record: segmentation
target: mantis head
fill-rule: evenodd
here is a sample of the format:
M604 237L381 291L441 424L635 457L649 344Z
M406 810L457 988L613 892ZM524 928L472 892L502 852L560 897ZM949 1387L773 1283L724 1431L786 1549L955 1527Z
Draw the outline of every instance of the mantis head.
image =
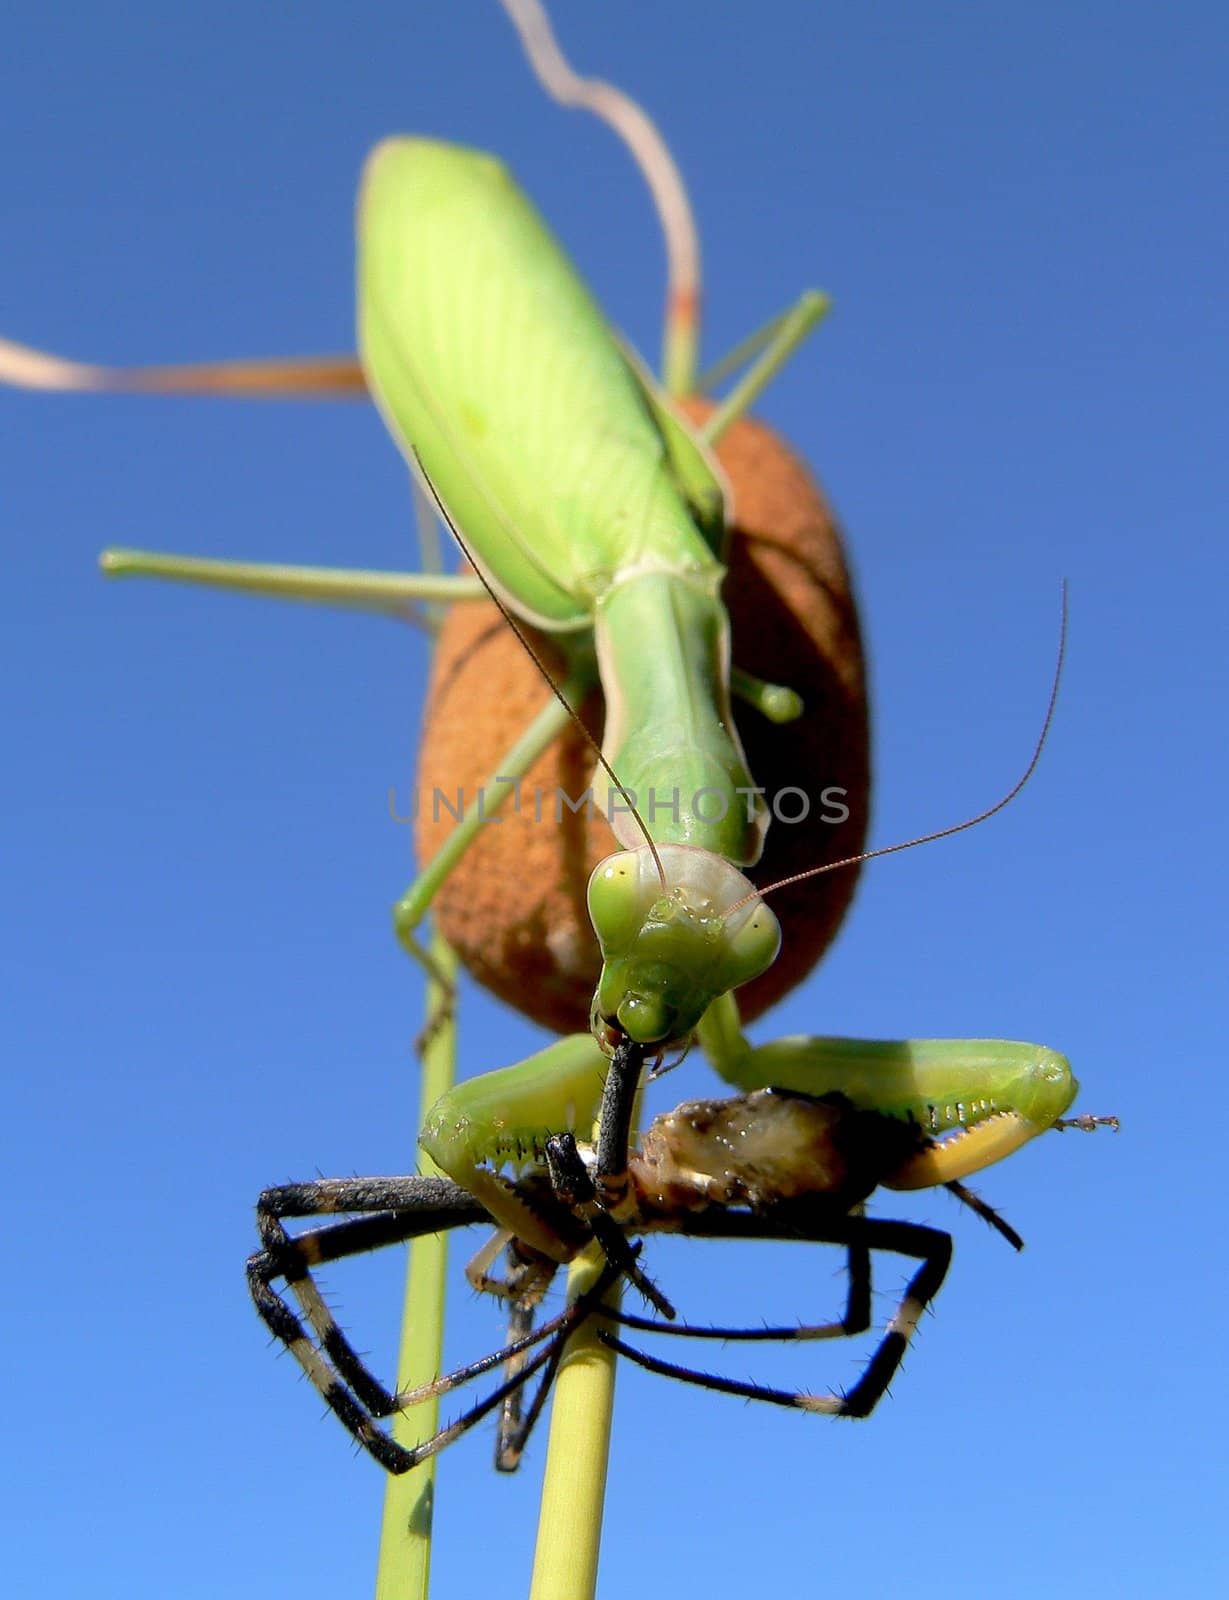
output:
M692 846L659 844L623 851L598 864L588 887L589 912L602 951L603 969L592 1007L595 1035L613 1029L641 1045L666 1044L687 1038L714 999L759 975L773 963L781 942L780 925L747 878L723 858Z

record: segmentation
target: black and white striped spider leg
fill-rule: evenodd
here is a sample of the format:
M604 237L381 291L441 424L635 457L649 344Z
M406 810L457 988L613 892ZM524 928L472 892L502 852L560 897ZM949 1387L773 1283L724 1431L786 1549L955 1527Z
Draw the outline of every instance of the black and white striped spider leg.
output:
M598 1337L612 1349L649 1371L719 1392L821 1414L867 1417L881 1398L900 1365L920 1317L945 1280L952 1253L952 1239L947 1233L917 1224L854 1216L821 1218L812 1223L796 1216L783 1223L780 1218L735 1212L713 1212L685 1230L689 1236L767 1240L795 1240L844 1245L849 1252L850 1280L846 1314L839 1322L791 1328L715 1328L656 1322L615 1311L601 1313L617 1324L649 1332L726 1341L803 1341L854 1335L869 1327L870 1253L879 1249L921 1261L884 1335L857 1383L847 1393L822 1395L788 1391L719 1376L661 1360L631 1346L614 1333L603 1330Z
M485 1208L451 1180L412 1176L326 1181L287 1185L265 1191L258 1202L258 1225L265 1248L248 1259L247 1276L254 1303L269 1330L290 1351L322 1398L360 1445L392 1473L403 1473L438 1451L516 1395L535 1374L546 1369L540 1390L523 1421L514 1413L501 1431L501 1449L517 1456L539 1412L569 1333L584 1320L621 1272L609 1264L592 1291L535 1330L527 1326L504 1347L410 1392L393 1392L378 1381L338 1325L313 1279L313 1270L326 1263L430 1233L492 1221ZM378 1423L382 1420L505 1365L511 1376L463 1415L414 1448L400 1446ZM348 1214L347 1219L290 1236L283 1219ZM280 1278L289 1287L302 1313L301 1319L273 1286ZM513 1288L508 1292L515 1316L526 1308ZM533 1303L541 1297L541 1274L534 1276Z

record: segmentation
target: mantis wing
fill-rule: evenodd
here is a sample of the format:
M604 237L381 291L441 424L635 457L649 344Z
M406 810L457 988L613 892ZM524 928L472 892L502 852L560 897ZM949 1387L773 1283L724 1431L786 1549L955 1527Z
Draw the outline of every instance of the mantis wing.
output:
M474 558L519 613L543 626L559 630L588 627L595 602L621 570L713 568L715 555L690 512L696 468L687 461L685 488L677 477L675 423L668 438L597 307L540 216L499 162L484 153L432 141L398 138L376 148L365 171L359 214L359 342L368 382L386 420L412 462L416 455L466 537Z

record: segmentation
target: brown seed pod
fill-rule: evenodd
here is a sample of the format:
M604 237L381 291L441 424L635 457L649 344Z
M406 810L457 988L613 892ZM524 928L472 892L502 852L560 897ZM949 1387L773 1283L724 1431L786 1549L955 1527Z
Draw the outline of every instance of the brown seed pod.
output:
M805 822L772 821L761 861L748 876L761 885L861 851L866 834L869 786L868 718L856 607L834 519L806 469L765 425L744 418L729 428L716 452L733 488L734 520L724 593L732 616L733 660L748 673L798 690L806 707L801 718L785 726L772 725L750 707L736 703L736 715L750 770L788 818L802 805L795 789L808 796L811 811ZM505 811L485 829L440 890L433 907L439 927L478 982L537 1022L560 1033L585 1030L600 960L584 896L592 867L618 847L604 819L567 815L556 822L553 795L580 796L590 781L595 756L572 728L535 764L523 782L521 812ZM462 788L467 802L500 771L501 757L548 697L545 685L492 604L454 605L438 639L421 745L416 840L420 860L428 862L454 825L446 809L431 805L433 787L452 797ZM738 992L744 1018L755 1018L806 976L834 937L852 896L857 868L827 874L780 891L770 901L783 927L782 951L769 971ZM600 696L583 709L589 730L601 738ZM690 401L684 409L696 421L712 410L706 401ZM535 644L558 673L549 640L535 634ZM839 801L849 812L843 822L824 822ZM542 820L534 819L534 790L544 795ZM825 788L845 791L823 803Z

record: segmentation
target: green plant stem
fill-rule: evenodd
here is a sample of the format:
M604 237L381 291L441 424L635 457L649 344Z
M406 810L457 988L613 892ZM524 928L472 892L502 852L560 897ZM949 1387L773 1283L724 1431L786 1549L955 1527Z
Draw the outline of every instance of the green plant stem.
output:
M376 1600L425 1600L429 1590L432 1524L436 1460L432 1457L407 1473L387 1479L376 1581ZM414 1387L432 1380L441 1370L447 1255L446 1235L427 1235L411 1243L400 1347L398 1388ZM453 988L457 967L455 954L439 934L434 934L429 948L437 971L449 980L449 989L433 979L427 986L427 1041L422 1052L422 1070L418 1126L424 1125L427 1111L454 1082L456 1049ZM438 1397L394 1417L392 1431L397 1441L410 1448L435 1432L438 1426ZM438 1171L425 1155L421 1160L423 1171Z
M548 1450L540 1509L530 1600L591 1600L595 1594L614 1399L616 1354L598 1341L598 1320L591 1317L571 1338L555 1383ZM604 1260L597 1248L591 1246L569 1268L568 1293L570 1302L590 1288L602 1271ZM613 1286L606 1303L618 1304L619 1285Z
M667 309L663 341L663 380L667 393L673 398L678 399L695 393L699 338L698 311L695 303L686 300L676 301L672 299Z

